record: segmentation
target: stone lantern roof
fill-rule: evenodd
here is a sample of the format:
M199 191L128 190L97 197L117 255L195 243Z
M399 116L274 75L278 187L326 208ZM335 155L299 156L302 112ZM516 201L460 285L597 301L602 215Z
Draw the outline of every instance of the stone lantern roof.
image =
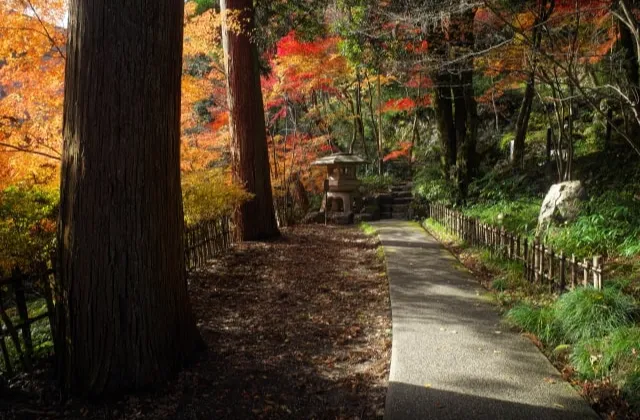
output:
M355 154L343 153L335 153L330 155L323 157L311 163L315 166L350 165L354 165L365 164L370 163L365 159Z

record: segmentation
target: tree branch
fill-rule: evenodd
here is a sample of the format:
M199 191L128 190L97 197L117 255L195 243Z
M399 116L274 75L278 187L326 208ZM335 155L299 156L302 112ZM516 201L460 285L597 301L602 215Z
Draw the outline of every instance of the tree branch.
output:
M28 6L31 9L39 23L42 27L45 33L45 35L62 58L66 61L66 57L49 32L44 22L43 22L35 8L31 2L31 0L23 0Z

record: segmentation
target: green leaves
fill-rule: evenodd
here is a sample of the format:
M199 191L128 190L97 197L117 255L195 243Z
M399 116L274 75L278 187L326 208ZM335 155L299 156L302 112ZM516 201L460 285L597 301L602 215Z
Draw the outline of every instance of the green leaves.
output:
M57 212L59 199L57 190L32 187L13 186L0 193L0 276L4 270L6 275L16 265L24 269L37 262L47 258L47 253L52 250L55 238Z

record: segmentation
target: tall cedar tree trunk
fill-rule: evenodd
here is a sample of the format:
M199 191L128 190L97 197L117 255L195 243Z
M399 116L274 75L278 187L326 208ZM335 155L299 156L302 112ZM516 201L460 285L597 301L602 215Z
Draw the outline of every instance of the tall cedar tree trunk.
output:
M161 383L176 373L192 353L202 344L188 298L183 243L184 224L180 180L180 107L184 2L180 0L159 0L152 2L137 0L71 0L65 83L64 121L64 146L58 240L59 247L58 324L57 350L59 373L64 389L77 394L96 396L144 388Z
M260 240L280 236L275 216L271 184L265 122L256 44L251 39L254 34L254 8L252 0L220 0L221 14L227 17L222 20L222 36L225 67L227 75L227 90L230 118L232 168L234 181L243 186L250 193L255 196L241 206L234 216L239 240Z

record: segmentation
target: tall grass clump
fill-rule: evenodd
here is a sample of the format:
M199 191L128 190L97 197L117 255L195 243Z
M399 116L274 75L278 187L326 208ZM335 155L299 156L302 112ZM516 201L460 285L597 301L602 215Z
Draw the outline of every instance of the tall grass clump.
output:
M506 319L509 324L525 331L535 334L539 340L548 345L553 345L559 343L560 338L558 321L555 315L553 307L549 306L543 307L535 307L529 304L522 303L513 307L506 315Z
M640 369L638 369L626 377L622 386L622 390L623 394L633 409L640 410Z
M570 343L576 343L582 340L603 337L615 329L631 325L637 309L634 299L613 288L606 288L602 290L598 290L591 288L579 288L560 297L553 305L556 317L560 326L565 342Z
M601 378L611 376L614 380L625 382L629 372L640 371L640 327L623 327L612 331L610 335L603 338L598 338L581 341L574 346L570 359L576 370L581 377L587 379Z

